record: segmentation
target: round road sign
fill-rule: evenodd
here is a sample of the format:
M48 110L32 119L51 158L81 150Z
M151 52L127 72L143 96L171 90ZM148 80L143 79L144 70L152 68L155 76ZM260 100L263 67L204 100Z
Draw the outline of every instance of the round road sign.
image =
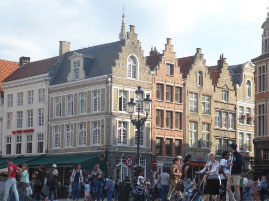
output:
M134 158L130 156L127 156L125 160L125 163L128 167L132 167L134 164Z

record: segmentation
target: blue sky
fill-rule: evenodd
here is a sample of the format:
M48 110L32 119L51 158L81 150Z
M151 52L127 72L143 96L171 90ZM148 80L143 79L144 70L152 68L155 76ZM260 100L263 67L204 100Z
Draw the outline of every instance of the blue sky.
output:
M159 51L163 50L167 37L171 37L178 57L193 55L197 47L201 47L208 65L215 65L220 54L224 54L229 64L235 64L242 63L261 54L261 26L266 17L267 8L269 1L265 0L193 0L0 0L0 58L17 62L20 56L30 56L32 61L46 58L58 55L58 41L62 40L71 41L71 50L84 47L116 41L120 30L122 10L122 5L125 5L126 24L129 31L129 24L135 25L135 29L142 44L142 48L147 56L151 46L156 46Z

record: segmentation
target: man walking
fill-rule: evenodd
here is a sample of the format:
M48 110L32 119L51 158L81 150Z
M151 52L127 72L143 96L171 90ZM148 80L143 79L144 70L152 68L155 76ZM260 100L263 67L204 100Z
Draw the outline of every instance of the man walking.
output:
M239 187L240 181L240 176L242 172L242 157L240 153L236 151L237 147L237 144L233 143L230 146L230 151L232 154L231 162L227 163L230 167L230 175L228 176L227 185L227 189L229 196L230 201L233 201L234 199L231 188L233 185L236 193L236 200L239 201L241 200L240 195L240 191Z
M170 176L167 172L167 170L165 170L161 173L160 177L161 189L161 200L164 201L166 200L167 196L169 190L168 181L170 177Z
M4 201L7 201L9 196L9 191L12 186L12 189L15 196L16 201L19 201L19 197L16 184L16 172L21 170L16 166L18 165L13 164L13 160L12 159L8 159L8 178L5 184L5 192Z

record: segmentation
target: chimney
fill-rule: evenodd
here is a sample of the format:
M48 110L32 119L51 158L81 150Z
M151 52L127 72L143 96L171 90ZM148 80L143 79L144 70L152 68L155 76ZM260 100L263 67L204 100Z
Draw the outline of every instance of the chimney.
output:
M21 67L26 64L30 63L30 57L27 57L23 56L19 58L19 66Z
M171 45L171 38L167 38L167 45Z
M70 42L64 41L59 41L59 56L63 55L65 53L70 51Z
M135 26L134 25L130 25L130 33L135 33Z

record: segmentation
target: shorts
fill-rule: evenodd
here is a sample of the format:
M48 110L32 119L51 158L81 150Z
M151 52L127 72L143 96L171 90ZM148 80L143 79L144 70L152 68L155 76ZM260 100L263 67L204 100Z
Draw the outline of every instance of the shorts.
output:
M227 185L232 186L239 186L240 182L240 175L229 175L227 181Z

